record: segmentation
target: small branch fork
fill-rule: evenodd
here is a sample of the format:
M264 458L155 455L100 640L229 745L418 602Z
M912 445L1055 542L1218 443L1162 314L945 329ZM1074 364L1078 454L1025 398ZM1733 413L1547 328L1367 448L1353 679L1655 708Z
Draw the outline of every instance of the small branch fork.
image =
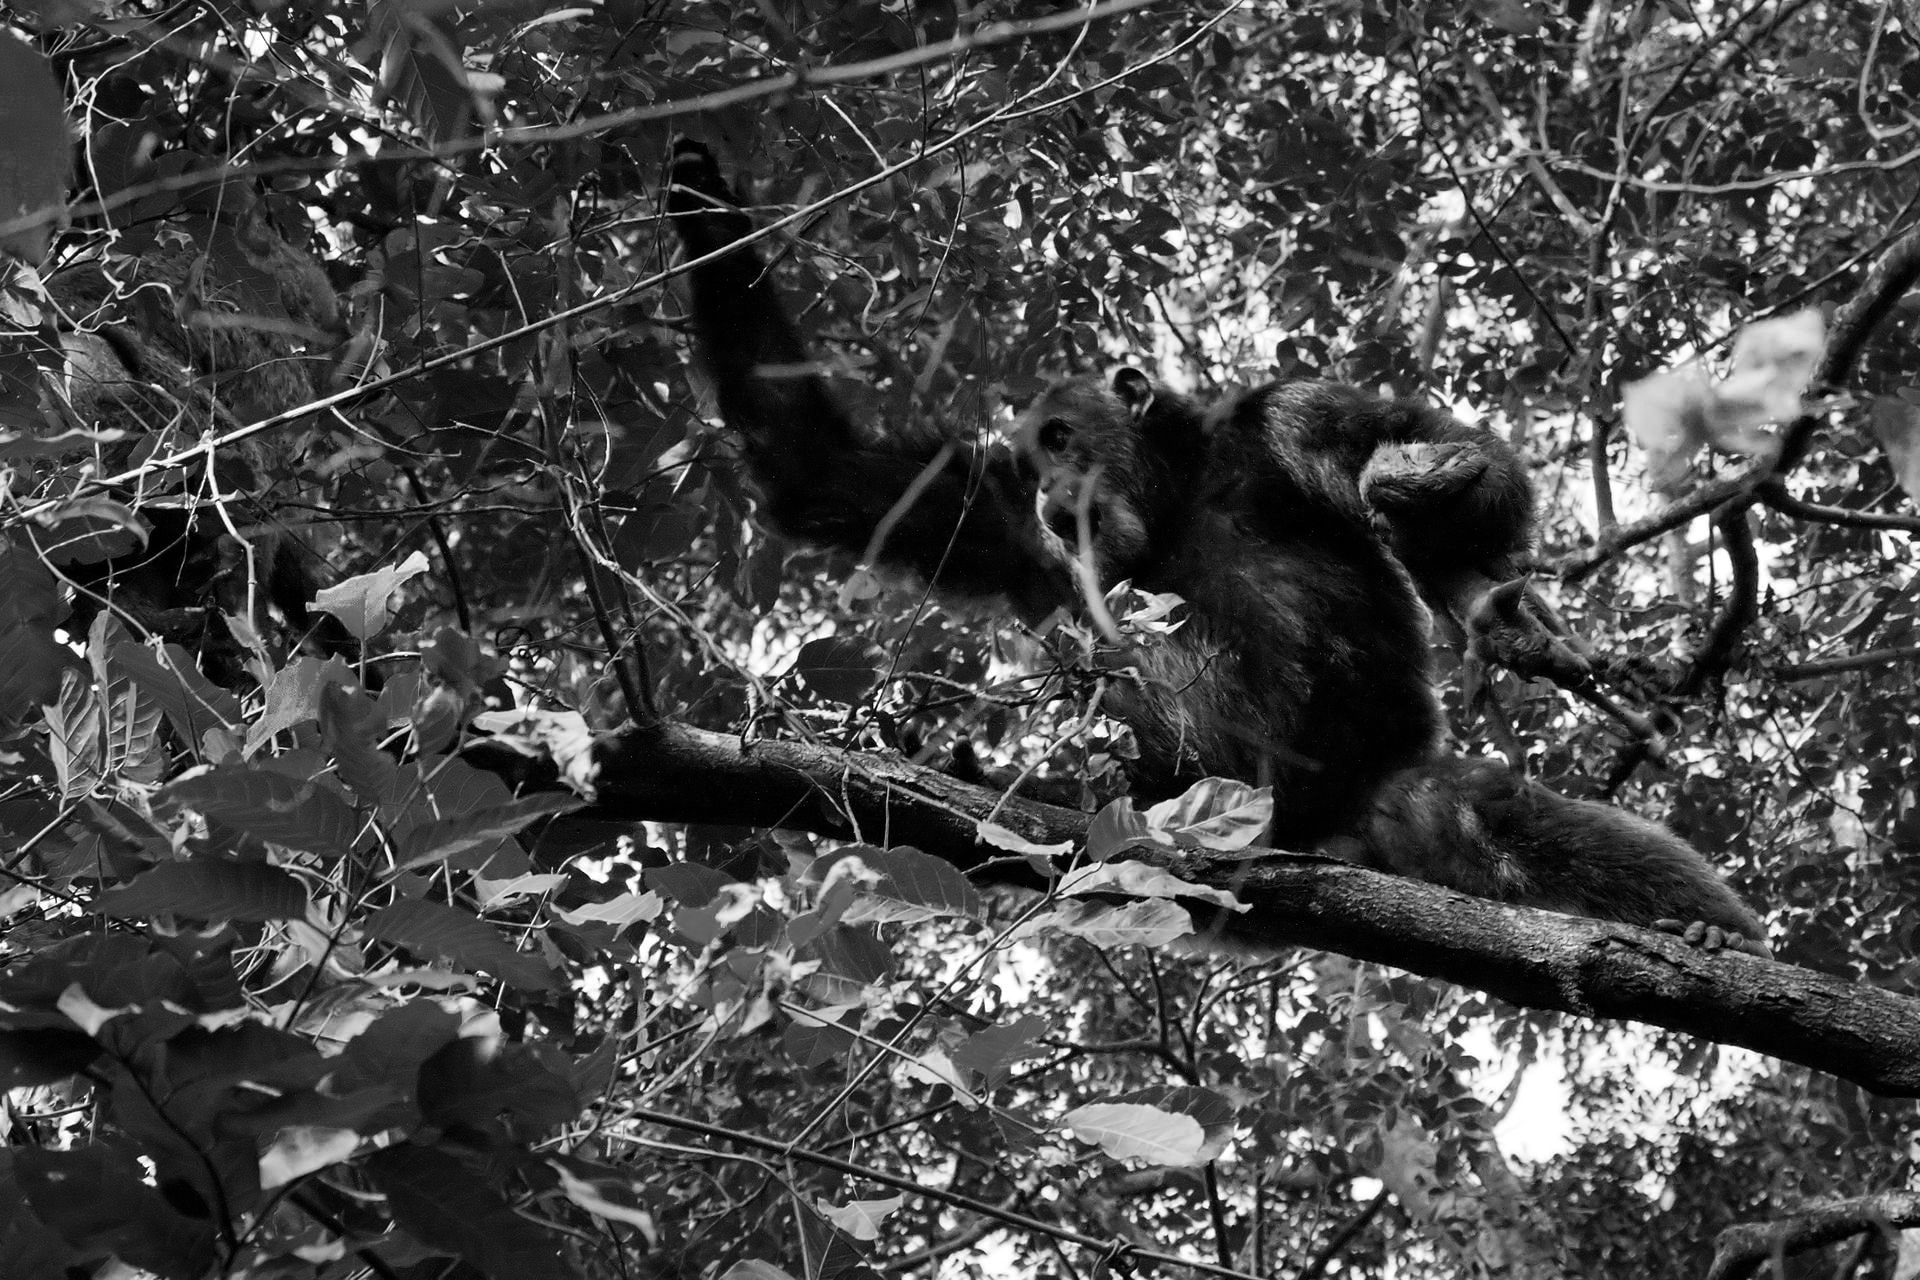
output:
M1697 695L1727 671L1747 630L1758 617L1759 569L1748 512L1758 503L1793 518L1851 527L1920 532L1920 518L1890 513L1857 512L1805 502L1788 494L1784 479L1804 458L1824 415L1810 412L1795 418L1784 431L1775 457L1759 460L1744 474L1703 484L1653 515L1605 530L1591 549L1563 561L1559 571L1563 582L1577 583L1631 548L1710 515L1731 561L1732 581L1726 599L1699 651L1672 689L1682 697ZM1920 279L1920 231L1919 227L1898 238L1869 269L1858 291L1835 315L1828 348L1808 391L1813 398L1836 394L1850 378L1867 343L1904 294ZM1888 650L1790 667L1789 680L1903 660L1901 652Z
M1737 506L1743 511L1757 501L1802 518L1829 518L1842 513L1794 501L1785 492L1782 478L1803 460L1822 416L1811 412L1795 418L1784 431L1777 457L1758 461L1746 474L1703 484L1655 514L1607 530L1590 550L1565 560L1559 574L1568 583L1576 583L1628 550L1703 516ZM1811 396L1832 395L1849 379L1869 338L1920 276L1920 231L1918 227L1898 239L1869 270L1859 290L1835 315L1827 352L1809 387ZM1898 529L1920 529L1920 520L1904 517L1865 517L1849 512L1843 522Z

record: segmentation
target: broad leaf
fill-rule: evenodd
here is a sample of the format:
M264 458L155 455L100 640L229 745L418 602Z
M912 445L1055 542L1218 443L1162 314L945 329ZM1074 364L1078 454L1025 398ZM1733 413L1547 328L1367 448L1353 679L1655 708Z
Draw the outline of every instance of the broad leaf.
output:
M309 902L303 884L289 873L262 863L204 857L159 864L124 885L100 893L93 902L94 909L105 915L141 919L168 913L198 920L262 921L304 918Z
M1102 947L1134 945L1158 947L1195 932L1189 912L1169 900L1149 900L1110 906L1096 902L1066 903L1027 921L1014 931L1014 939L1058 933L1079 937Z
M375 1186L386 1195L396 1225L429 1247L461 1258L492 1280L573 1280L578 1274L566 1263L561 1240L515 1212L503 1196L462 1162L439 1150L405 1144L379 1153L368 1160L365 1167Z
M1232 779L1208 778L1193 785L1183 795L1150 807L1143 816L1148 826L1183 843L1220 851L1243 850L1262 836L1273 816L1272 788L1252 786Z
M537 957L517 951L501 931L469 914L441 904L418 900L403 900L374 912L365 922L366 936L396 944L423 956L441 958L470 971L486 971L511 986L534 991L557 990L560 985L557 976Z
M887 666L886 654L878 646L854 636L832 636L809 641L800 648L793 668L805 686L824 700L853 705L861 701L875 688Z
M1140 1159L1159 1166L1184 1167L1205 1163L1205 1138L1202 1126L1190 1116L1168 1112L1152 1106L1134 1103L1096 1103L1073 1109L1066 1117L1067 1127L1080 1141L1096 1145L1116 1159Z
M193 810L261 840L330 857L339 857L351 851L360 823L351 809L332 792L312 781L301 781L267 767L231 765L201 771L165 787L158 800Z
M334 615L349 632L363 642L376 635L386 627L400 607L397 598L400 587L410 579L428 571L428 561L423 553L414 551L399 566L353 577L316 593L314 606Z

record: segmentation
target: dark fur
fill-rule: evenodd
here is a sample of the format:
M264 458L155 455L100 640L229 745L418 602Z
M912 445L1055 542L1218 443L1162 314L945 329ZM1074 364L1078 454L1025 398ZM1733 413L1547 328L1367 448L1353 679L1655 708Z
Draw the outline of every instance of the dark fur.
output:
M884 555L954 592L1006 598L1028 618L1081 602L1071 563L1084 539L1102 588L1122 580L1186 599L1187 625L1130 656L1144 675L1115 708L1140 741L1136 790L1160 796L1210 774L1272 784L1275 843L1315 849L1488 897L1641 924L1680 918L1759 940L1762 926L1693 849L1655 825L1605 806L1562 798L1492 761L1436 758L1441 718L1431 689L1423 595L1447 607L1510 575L1532 540L1533 494L1520 459L1497 439L1432 408L1324 382L1273 383L1208 410L1125 370L1111 382L1078 378L1055 385L1023 417L1015 450L965 441L888 537ZM938 457L939 439L860 435L807 366L809 358L754 254L742 249L694 272L694 321L725 419L739 435L768 518L791 534L861 552L909 484ZM724 249L750 229L705 151L683 143L667 207L694 257Z

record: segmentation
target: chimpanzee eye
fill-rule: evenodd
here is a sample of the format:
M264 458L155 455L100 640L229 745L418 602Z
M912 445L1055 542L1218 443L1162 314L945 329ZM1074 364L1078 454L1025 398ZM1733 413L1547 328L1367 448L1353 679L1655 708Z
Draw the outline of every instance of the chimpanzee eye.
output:
M1051 454L1056 454L1064 450L1074 434L1071 425L1063 419L1052 418L1045 421L1039 429L1037 440L1042 449Z

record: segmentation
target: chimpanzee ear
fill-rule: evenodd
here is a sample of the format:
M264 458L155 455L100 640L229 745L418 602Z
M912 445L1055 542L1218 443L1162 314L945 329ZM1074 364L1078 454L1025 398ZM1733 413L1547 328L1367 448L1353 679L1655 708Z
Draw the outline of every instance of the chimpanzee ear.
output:
M1114 390L1127 409L1132 422L1139 423L1151 406L1155 397L1151 382L1145 374L1134 368L1124 368L1115 373L1112 384Z

